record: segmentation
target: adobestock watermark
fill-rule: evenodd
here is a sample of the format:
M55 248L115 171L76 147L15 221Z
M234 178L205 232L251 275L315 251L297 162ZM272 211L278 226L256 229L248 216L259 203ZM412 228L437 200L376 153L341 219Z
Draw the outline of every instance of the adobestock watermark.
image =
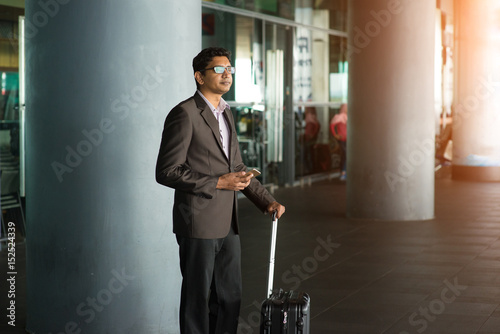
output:
M40 29L44 27L49 23L50 19L55 17L60 11L62 5L68 4L72 0L41 0L37 2L41 9L33 14L30 18L26 17L25 20L25 38L31 39L37 35Z
M325 261L334 253L335 249L339 248L340 244L332 242L331 235L328 235L325 240L319 237L316 240L318 244L313 251L312 256L305 257L299 265L293 263L292 267L284 272L281 277L283 283L288 284L292 284L290 288L292 290L299 288L302 281L308 278L319 269L319 264Z
M245 334L251 334L255 332L253 328L256 328L258 333L261 323L261 312L262 302L254 300L252 304L252 310L245 319L240 316L238 323L238 333Z
M7 295L8 304L7 311L8 325L14 327L15 327L16 323L16 282L17 278L16 259L16 227L15 222L9 221L4 228L6 228L7 244L7 272L8 278L6 279L8 288Z
M185 224L191 224L194 216L199 216L197 215L203 214L203 210L207 208L212 202L211 197L206 196L202 194L198 194L196 195L192 195L192 201L188 204L184 203L180 203L177 208L177 212L178 211L182 217ZM237 193L241 193L238 190Z
M497 92L497 88L500 87L500 81L494 81L491 73L487 78L481 77L478 78L478 83L475 88L473 94L469 95L463 99L461 99L462 102L455 106L455 109L453 115L453 127L459 127L466 121L475 113L479 111L482 102L486 101L494 97ZM491 117L498 118L498 113L488 115Z
M414 141L416 148L410 152L408 156L399 155L398 158L399 163L398 165L397 172L387 171L384 174L387 183L392 192L395 192L397 183L403 183L416 172L418 168L422 166L429 158L434 156L435 148L434 140L428 139L421 142Z
M378 11L372 10L369 12L373 19L365 24L364 29L357 26L353 27L352 36L352 40L349 41L347 58L351 59L352 55L361 53L361 50L367 47L371 43L373 39L379 36L383 29L388 27L392 21L394 15L402 14L403 8L400 0L390 0L387 5L387 9L382 9Z
M63 182L65 173L72 173L77 167L81 165L85 158L91 155L96 147L100 146L104 142L105 136L113 132L116 128L115 122L110 118L102 118L97 127L90 129L83 129L81 132L82 138L79 142L72 146L68 145L65 146L66 154L63 161L52 161L51 166L59 182ZM168 75L168 72L163 72L159 65L154 68L146 66L147 73L144 77L140 85L134 86L129 93L125 93L112 101L110 107L112 114L122 121L128 117L131 110L137 109L140 103L146 100L149 95L153 90L157 89Z
M397 184L406 182L408 178L414 174L418 168L422 166L430 157L434 157L435 151L435 141L428 139L421 142L414 141L416 148L410 152L408 156L398 156L399 163L396 172L387 170L384 174L387 184L393 193L396 189ZM494 81L491 74L487 78L481 77L477 78L478 83L475 87L473 94L466 97L455 108L452 121L454 127L459 127L476 113L480 111L480 107L483 102L494 97L497 92L497 88L500 87L500 81ZM487 115L489 120L488 124L495 123L500 115L491 113Z
M77 305L75 312L79 317L80 321L68 321L61 331L49 332L49 334L76 334L89 332L82 330L81 326L83 323L89 324L97 317L97 313L104 311L106 307L110 305L116 296L124 291L124 289L136 278L125 273L125 268L122 268L120 272L115 269L111 271L112 276L105 288L98 291L96 295L87 297L86 300Z
M338 248L342 245L332 242L332 237L329 235L324 239L320 237L316 238L318 245L312 250L312 255L304 258L299 265L293 264L292 267L284 272L281 277L284 284L292 284L289 290L295 290L299 288L302 281L308 278L319 269L319 264L326 261L334 252ZM257 332L259 331L261 320L261 309L262 301L254 300L252 305L253 310L247 315L246 319L240 316L239 319L239 327L238 333L247 334L251 334L255 332L253 328L257 328Z
M438 318L435 316L441 315L445 310L447 305L452 303L461 295L463 291L467 289L467 286L461 285L458 284L458 278L454 277L453 283L446 279L444 282L445 287L441 291L440 297L429 302L427 306L423 306L419 307L418 311L412 313L408 318L409 324L413 327L418 327L416 330L417 333L423 333L428 327L430 323L434 322ZM410 334L410 332L405 331L401 331L400 334Z

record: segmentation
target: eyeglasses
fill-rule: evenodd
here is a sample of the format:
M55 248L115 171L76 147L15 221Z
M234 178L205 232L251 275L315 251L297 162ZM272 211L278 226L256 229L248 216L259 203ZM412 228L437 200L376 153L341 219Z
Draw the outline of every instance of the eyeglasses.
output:
M229 74L234 74L235 72L235 67L228 66L228 67L219 66L215 66L211 68L207 68L199 71L204 71L213 69L215 73L220 74L224 73L225 69Z

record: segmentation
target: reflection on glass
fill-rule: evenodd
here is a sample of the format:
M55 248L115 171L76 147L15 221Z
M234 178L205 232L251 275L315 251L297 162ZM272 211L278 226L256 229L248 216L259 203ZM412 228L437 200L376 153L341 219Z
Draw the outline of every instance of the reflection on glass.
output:
M284 103L283 88L283 83L284 59L282 50L268 50L266 60L267 64L266 93L266 107L267 111L266 115L267 127L267 138L269 142L267 153L267 158L269 162L281 162L283 159L283 107Z
M330 19L328 23L327 28L340 31L347 31L347 0L317 0L313 1L309 0L203 0L206 2L212 2L233 7L278 17L302 23L297 16L297 9L323 10L330 12ZM315 25L314 21L311 25Z
M16 21L4 20L0 20L0 138L0 161L2 222L14 222L19 232L24 236L24 221L19 194L20 184L20 163L19 165L20 151L19 92L19 76L18 72L19 60L19 36L18 25ZM4 234L0 233L0 238L4 238Z
M330 73L329 84L330 88L329 99L332 102L336 102L340 103L346 101L347 101L347 97L348 91L347 92L348 84L348 80L347 69L345 72L337 73ZM347 66L347 62L345 65Z
M19 118L18 110L19 104L19 77L17 72L0 72L1 76L1 84L0 107L0 120L18 120Z
M327 30L334 29L345 31L347 0L316 1L282 0L266 1L215 0L216 5L203 7L202 32L202 47L221 46L232 52L232 63L236 68L233 87L224 97L232 107L243 159L247 166L256 167L262 171L261 180L266 183L276 183L292 182L306 175L329 172L338 168L335 142L329 130L329 123L347 97L347 79L346 38ZM298 22L299 26L280 24L247 16L235 14L218 5L234 7L280 17ZM305 108L314 108L318 129L314 142L308 142L307 149L301 141L306 131ZM322 29L310 29L311 25Z
M2 154L2 172L5 173L6 164L11 167L10 161L16 162L16 175L18 175L18 167L17 163L19 155L19 81L17 72L0 72L0 85L1 89L0 100L0 147ZM5 189L4 183L2 183L2 194Z
M24 233L23 224L19 224L22 220L22 212L19 205L20 201L18 192L20 187L19 162L20 149L19 112L19 81L17 72L0 72L0 85L1 89L0 98L0 173L1 177L2 213L3 222L8 221L14 222L18 228L20 232Z
M255 168L261 171L263 170L263 154L264 150L263 143L263 135L262 131L263 127L263 106L256 105L254 106L249 106L232 108L233 110L237 130L238 138L240 145L240 149L243 161L248 168Z

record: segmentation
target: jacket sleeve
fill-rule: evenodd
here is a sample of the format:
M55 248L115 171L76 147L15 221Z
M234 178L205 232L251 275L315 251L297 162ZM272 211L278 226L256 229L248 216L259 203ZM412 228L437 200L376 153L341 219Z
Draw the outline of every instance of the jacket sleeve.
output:
M257 179L253 178L252 179L249 186L245 188L242 192L246 197L264 213L265 213L269 204L276 201L274 198L260 182Z
M165 122L156 167L156 180L160 184L205 198L212 198L215 194L218 177L194 171L189 167L188 158L189 149L194 129L188 113L182 106L176 106L168 115Z

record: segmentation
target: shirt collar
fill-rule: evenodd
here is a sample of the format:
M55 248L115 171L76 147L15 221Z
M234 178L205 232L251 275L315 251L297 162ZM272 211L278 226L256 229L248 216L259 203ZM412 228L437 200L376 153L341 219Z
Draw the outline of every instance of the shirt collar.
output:
M221 113L224 112L225 109L230 107L229 106L228 103L221 97L219 105L217 108L212 105L208 100L201 92L202 91L198 90L197 91L199 94L204 100L212 111L213 112Z

